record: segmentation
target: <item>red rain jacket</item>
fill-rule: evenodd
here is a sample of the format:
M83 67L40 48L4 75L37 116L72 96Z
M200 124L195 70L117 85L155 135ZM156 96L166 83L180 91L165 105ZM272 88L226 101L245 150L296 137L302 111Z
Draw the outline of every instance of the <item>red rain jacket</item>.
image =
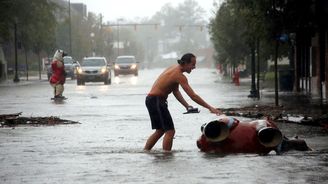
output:
M50 83L53 84L64 84L66 79L66 76L63 62L62 62L58 60L54 60L51 65L52 69L52 75L50 79Z

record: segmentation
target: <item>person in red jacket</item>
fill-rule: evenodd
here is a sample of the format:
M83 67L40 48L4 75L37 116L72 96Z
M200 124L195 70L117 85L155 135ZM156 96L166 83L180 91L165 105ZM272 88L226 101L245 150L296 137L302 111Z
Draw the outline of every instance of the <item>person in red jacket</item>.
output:
M66 98L61 94L63 94L64 88L64 84L66 80L66 76L65 67L63 59L63 57L67 55L65 54L63 50L56 50L51 65L52 71L52 75L49 81L51 86L54 88L54 98Z

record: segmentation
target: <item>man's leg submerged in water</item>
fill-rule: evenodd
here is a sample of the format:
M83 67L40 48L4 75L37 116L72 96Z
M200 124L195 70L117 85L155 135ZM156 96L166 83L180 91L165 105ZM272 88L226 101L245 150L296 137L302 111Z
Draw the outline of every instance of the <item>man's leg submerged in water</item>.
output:
M175 134L175 130L173 129L174 130L170 130L166 131L164 136L162 145L163 149L163 150L167 151L171 151L173 143L173 139Z
M171 151L173 142L174 134L175 134L175 130L169 130L165 132L164 130L158 129L157 129L148 139L144 148L144 150L150 151L149 150L153 149L152 148L160 138L164 135L163 142L162 144L163 150L167 151Z
M148 150L148 151L152 149L152 148L156 143L162 136L165 132L162 130L158 129L148 138L144 148L144 150Z

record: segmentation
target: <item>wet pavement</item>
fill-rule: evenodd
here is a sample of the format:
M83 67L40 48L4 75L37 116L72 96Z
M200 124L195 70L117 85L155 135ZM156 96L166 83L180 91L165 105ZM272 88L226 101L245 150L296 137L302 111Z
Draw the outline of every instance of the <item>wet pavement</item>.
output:
M172 153L161 152L161 141L156 144L153 151L147 153L142 150L146 140L152 132L147 111L144 104L145 97L155 79L163 69L141 70L138 77L128 76L123 76L113 79L112 85L105 86L101 83L88 83L84 86L77 86L75 80L68 80L66 85L64 95L69 98L61 103L56 103L50 100L53 91L47 81L22 81L18 84L6 83L0 84L0 114L23 112L22 116L55 116L80 122L82 124L52 126L4 128L0 128L0 183L133 183L241 183L326 183L328 179L328 134L319 127L312 127L295 124L277 124L286 137L292 137L296 135L305 140L314 151L306 152L291 151L281 155L277 155L273 152L266 156L251 154L218 155L199 152L195 142L201 134L199 126L216 118L205 109L192 102L186 97L189 102L200 109L200 114L183 114L184 108L176 101L172 95L168 98L169 108L175 123L176 131ZM274 103L271 92L262 91L264 95L260 102L249 98L249 86L243 82L241 86L235 86L226 81L220 81L214 70L204 69L196 69L188 76L190 84L199 95L212 105L222 108L241 107L246 105Z

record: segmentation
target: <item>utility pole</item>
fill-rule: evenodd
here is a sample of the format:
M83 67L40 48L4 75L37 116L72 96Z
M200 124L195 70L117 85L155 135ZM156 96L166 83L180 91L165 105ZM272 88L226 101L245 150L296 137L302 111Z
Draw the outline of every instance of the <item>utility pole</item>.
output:
M17 59L18 61L17 54L17 21L15 18L14 27L14 41L15 47L14 45L15 51L15 75L13 81L16 83L20 81L20 80L18 76L18 63Z
M255 43L253 42L251 46L251 90L249 95L247 96L250 98L256 98L258 95L258 93L256 89L255 78L255 69L256 71L255 62Z
M278 56L279 44L279 40L276 40L275 55L274 65L275 81L275 105L278 106L279 106L279 102L278 89Z
M261 39L257 38L256 45L257 49L256 47L257 59L257 96L259 100L260 98L260 40Z
M68 1L69 5L68 7L69 11L68 10L69 14L69 55L73 56L72 55L72 42L71 35L72 37L71 22L71 5L70 0Z
M119 21L122 21L124 19L117 19L117 56L121 55L120 54L120 44L119 41L120 43L119 32L120 32L119 29Z

